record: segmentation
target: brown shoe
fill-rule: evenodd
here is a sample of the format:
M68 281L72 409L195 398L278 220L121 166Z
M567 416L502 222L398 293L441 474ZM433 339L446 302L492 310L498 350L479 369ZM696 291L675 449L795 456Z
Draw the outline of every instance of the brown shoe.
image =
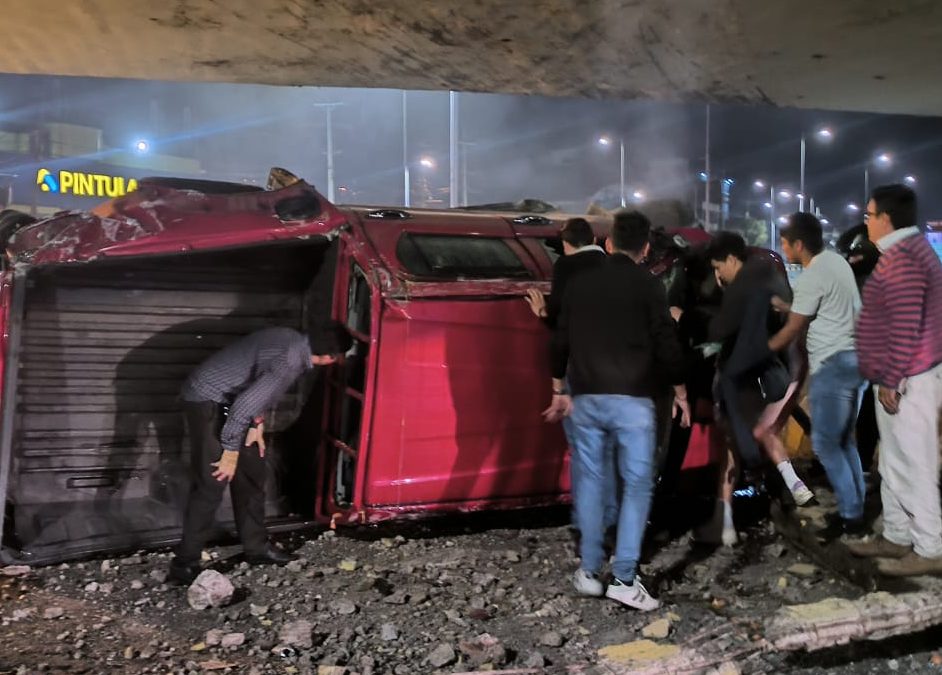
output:
M872 538L846 542L845 545L852 554L859 557L873 557L897 559L903 558L912 551L911 547L899 545L889 541L881 536L875 536Z
M877 567L881 573L888 576L899 577L930 575L942 575L942 557L936 558L925 558L911 551L903 557L898 559L882 559L877 561Z

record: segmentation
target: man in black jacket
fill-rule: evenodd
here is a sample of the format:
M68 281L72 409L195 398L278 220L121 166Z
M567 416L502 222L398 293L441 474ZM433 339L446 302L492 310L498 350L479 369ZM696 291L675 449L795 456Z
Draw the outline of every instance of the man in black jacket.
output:
M560 311L565 290L569 280L583 270L591 269L601 264L605 259L605 251L596 244L595 236L590 224L583 218L572 218L566 222L560 233L564 253L554 263L550 294L548 300L538 289L533 288L528 291L526 299L534 314L545 321L550 328L555 327L557 318Z
M655 610L660 603L649 595L636 573L655 477L655 408L653 399L664 381L677 385L675 405L689 424L689 411L683 386L684 360L662 283L639 265L649 247L650 221L638 212L617 213L607 248L612 254L605 264L571 279L562 304L552 347L553 401L544 414L549 421L571 414L574 448L579 466L575 495L581 535L581 566L574 576L575 589L583 595L605 596L643 611ZM603 493L596 487L604 483L605 447L613 442L619 473L624 483L613 569L615 579L606 592L597 576L603 564ZM570 390L564 390L564 378L568 378Z
M527 293L526 299L533 313L550 328L555 328L567 285L571 279L604 263L606 256L604 249L596 244L596 239L590 223L583 218L573 218L568 220L560 231L563 253L554 263L550 294L548 299L537 288L531 288ZM606 496L605 513L605 529L616 524L618 511L617 500L617 481L614 471L610 471L602 488ZM573 497L572 520L573 526L578 529L577 502L574 495L579 466L574 452L570 458L571 490ZM567 418L562 421L569 447L573 448L571 421Z

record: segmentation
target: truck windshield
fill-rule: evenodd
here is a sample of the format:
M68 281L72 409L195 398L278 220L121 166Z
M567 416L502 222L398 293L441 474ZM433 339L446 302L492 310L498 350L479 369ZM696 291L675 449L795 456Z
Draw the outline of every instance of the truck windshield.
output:
M504 278L531 278L531 274L518 256L503 239L472 236L433 235L403 233L397 244L397 256L406 271L417 276L444 279L472 278L481 279Z

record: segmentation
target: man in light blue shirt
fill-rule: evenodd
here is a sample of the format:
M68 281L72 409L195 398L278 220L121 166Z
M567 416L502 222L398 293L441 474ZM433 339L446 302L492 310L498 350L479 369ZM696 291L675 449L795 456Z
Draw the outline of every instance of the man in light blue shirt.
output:
M855 319L862 303L850 264L839 254L824 249L821 223L810 213L796 213L790 216L788 226L781 234L782 249L789 261L802 264L803 270L796 284L787 323L769 342L769 348L776 352L793 342L807 327L807 346L811 376L809 390L812 424L812 446L834 489L840 518L833 521L828 536L859 535L864 533L863 518L865 487L861 463L854 439L856 418L863 389L855 347Z

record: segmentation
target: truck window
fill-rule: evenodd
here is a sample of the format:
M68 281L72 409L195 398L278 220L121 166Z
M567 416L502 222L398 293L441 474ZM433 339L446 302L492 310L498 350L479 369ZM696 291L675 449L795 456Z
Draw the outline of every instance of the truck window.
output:
M404 233L397 243L397 256L406 271L417 276L444 279L474 278L478 279L497 278L532 278L531 274L520 259L503 239L470 236L433 235Z

